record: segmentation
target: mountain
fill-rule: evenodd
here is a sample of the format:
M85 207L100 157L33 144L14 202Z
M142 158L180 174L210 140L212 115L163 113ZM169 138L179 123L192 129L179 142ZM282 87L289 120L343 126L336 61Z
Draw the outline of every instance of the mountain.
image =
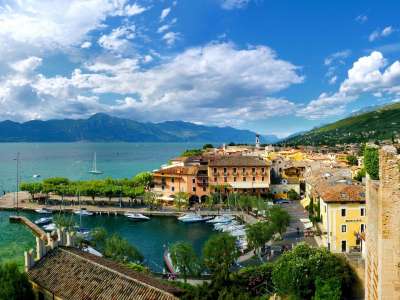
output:
M292 145L330 145L346 143L356 143L380 140L389 140L400 134L400 102L392 104L378 107L371 111L369 108L366 112L360 112L357 114L330 124L319 127L302 134L287 138L281 142Z
M102 113L98 113L87 119L82 119L74 120L70 119L41 121L37 120L20 123L9 121L0 122L0 142L71 142L82 141L105 142L119 141L128 142L220 142L254 143L255 139L255 133L248 130L241 130L230 127L217 127L198 125L191 123L179 121L171 121L159 123L143 123L132 120L113 117ZM262 138L262 142L271 142L266 140Z

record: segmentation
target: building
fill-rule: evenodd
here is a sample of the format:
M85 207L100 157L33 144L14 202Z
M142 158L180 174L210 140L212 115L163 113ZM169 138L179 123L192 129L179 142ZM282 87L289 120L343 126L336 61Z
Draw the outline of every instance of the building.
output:
M393 146L384 146L379 152L379 176L380 180L372 180L368 177L366 181L367 191L367 220L365 264L365 299L370 300L393 299L400 299L400 194L400 156Z
M54 299L58 300L81 299L102 299L125 300L150 300L154 299L175 300L182 293L179 289L165 284L159 280L149 275L134 271L116 262L84 252L71 246L65 246L60 237L57 241L52 240L48 245L44 245L44 241L37 238L37 260L34 260L32 251L25 253L25 265L28 277L33 287L36 299L41 300ZM71 240L71 237L67 237L68 244Z
M270 185L270 163L262 158L250 156L224 156L222 157L217 157L210 160L208 164L208 175L210 187L210 192L215 192L217 186L223 186L225 192L232 192L247 193L259 195L268 192Z

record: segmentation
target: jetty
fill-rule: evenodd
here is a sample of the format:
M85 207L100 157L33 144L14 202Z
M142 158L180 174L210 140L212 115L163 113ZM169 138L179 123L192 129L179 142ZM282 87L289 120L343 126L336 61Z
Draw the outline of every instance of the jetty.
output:
M10 222L15 223L20 223L26 226L38 237L42 240L45 241L47 241L47 236L45 231L44 231L38 226L27 218L23 216L10 216L9 218Z

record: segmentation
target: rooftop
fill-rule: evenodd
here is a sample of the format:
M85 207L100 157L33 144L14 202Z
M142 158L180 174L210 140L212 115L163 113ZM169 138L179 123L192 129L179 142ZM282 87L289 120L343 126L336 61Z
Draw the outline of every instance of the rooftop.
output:
M224 157L220 157L213 159L212 158L209 162L209 166L212 167L264 167L269 165L270 163L258 157L250 156L222 156Z
M33 266L28 272L29 279L45 289L52 292L56 296L62 299L102 299L125 300L144 300L157 299L166 300L179 299L175 296L180 294L180 290L165 284L158 280L145 274L134 271L118 263L69 247L58 247L51 251Z

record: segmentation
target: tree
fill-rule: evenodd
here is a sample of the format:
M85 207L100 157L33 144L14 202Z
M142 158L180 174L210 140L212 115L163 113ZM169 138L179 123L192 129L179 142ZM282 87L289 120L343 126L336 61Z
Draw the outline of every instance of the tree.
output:
M362 180L366 175L366 173L365 168L362 168L362 169L358 171L356 175L355 174L354 179L361 182Z
M274 227L268 222L258 222L247 226L246 230L246 234L248 242L248 244L250 248L255 250L258 254L261 261L260 250L272 237L274 233Z
M316 280L316 286L315 295L312 300L340 300L342 294L340 281L336 278L329 279L325 280L320 280L322 279L318 278Z
M181 156L185 157L198 156L202 155L203 151L202 149L188 149L184 151L181 155Z
M186 206L188 204L189 200L189 194L184 192L179 192L175 194L174 202L177 207L180 212L182 206Z
M90 234L91 238L90 242L96 247L103 248L108 234L107 230L103 227L97 227L93 229L92 229Z
M358 165L358 160L356 156L354 155L348 155L347 158L346 158L349 165L354 166Z
M379 178L379 157L378 148L366 147L364 151L364 165L366 172L370 175L371 179L378 180Z
M57 228L65 228L69 230L72 230L76 225L76 223L73 218L73 215L59 214L53 218L54 223L56 224Z
M146 191L144 195L144 200L145 204L149 206L150 209L152 209L158 206L158 199L157 194L151 191Z
M148 172L140 172L142 173L138 173L133 179L134 184L137 186L144 186L146 190L147 189L151 186L153 180L153 176L152 173Z
M26 300L35 299L32 289L31 285L26 274L19 271L16 263L7 263L0 266L0 299L15 300Z
M299 199L299 195L298 194L294 189L292 189L288 191L287 195L289 200L297 200Z
M290 223L290 216L288 212L284 209L280 207L276 206L272 206L274 207L270 208L268 217L273 227L275 232L278 232L282 237L282 235L286 230Z
M228 234L226 233L216 235L212 236L205 244L203 250L203 258L205 266L212 272L214 278L219 278L223 280L228 280L230 269L233 265L239 256L239 252L236 246L236 239Z
M215 148L214 147L212 144L208 143L209 144L204 144L203 146L203 150Z
M21 182L20 188L21 190L29 192L29 193L31 196L32 202L34 199L34 195L42 191L43 185L44 184L36 182L34 183L27 183L23 182L22 184Z
M134 246L130 245L128 241L117 234L113 234L113 235L105 240L104 252L104 256L111 259L122 263L135 262L140 262L143 260L143 256Z
M188 275L194 275L198 274L200 269L197 257L192 245L186 242L177 242L170 247L170 253L172 262L179 272L183 276L185 284L186 283Z

